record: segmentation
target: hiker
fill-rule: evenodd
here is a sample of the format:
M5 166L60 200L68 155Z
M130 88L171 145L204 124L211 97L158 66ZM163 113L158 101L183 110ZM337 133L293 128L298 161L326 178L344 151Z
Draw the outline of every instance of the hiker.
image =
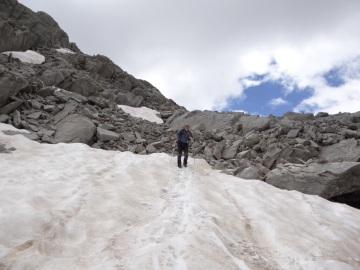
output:
M187 168L188 152L189 143L193 137L192 133L190 130L190 126L187 124L185 124L183 128L178 131L176 135L177 139L178 162L178 167L180 168L182 167L181 162L182 152L184 152L184 158L183 165Z

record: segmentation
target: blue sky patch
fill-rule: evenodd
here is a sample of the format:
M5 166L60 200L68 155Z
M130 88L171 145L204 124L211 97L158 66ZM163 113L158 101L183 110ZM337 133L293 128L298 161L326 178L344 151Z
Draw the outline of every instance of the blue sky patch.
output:
M323 74L324 79L325 79L327 84L332 87L338 87L344 84L345 82L343 78L342 79L341 68L337 67L336 67Z
M282 116L284 112L291 111L303 100L311 96L313 92L311 89L303 89L301 90L297 88L289 94L285 95L286 90L280 83L268 81L257 86L253 86L248 88L244 90L244 96L239 98L231 98L227 99L228 105L223 111L227 111L242 110L250 113L251 114L258 114L266 116L270 114L277 116ZM275 106L271 104L271 100L279 98L287 102L286 103Z

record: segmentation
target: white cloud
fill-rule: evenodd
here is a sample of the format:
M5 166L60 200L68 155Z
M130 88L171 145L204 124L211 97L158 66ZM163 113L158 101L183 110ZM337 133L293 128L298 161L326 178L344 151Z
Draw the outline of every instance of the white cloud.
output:
M279 97L280 98L275 98L270 100L269 102L270 103L268 104L272 106L275 107L279 106L284 105L289 103L285 100Z
M227 0L223 1L196 1L184 0L180 2L161 0L148 1L138 0L110 0L86 4L82 1L69 1L23 0L22 2L38 10L44 10L51 14L84 52L91 54L103 54L108 56L124 69L137 77L148 80L166 96L189 109L221 109L227 105L226 101L228 97L243 97L243 88L261 83L248 78L254 74L268 74L263 80L272 80L281 81L289 93L296 87L314 87L314 102L325 109L337 109L324 106L327 97L321 75L335 66L343 64L359 55L360 39L358 24L360 26L360 0L350 0L344 2L332 0L306 1L288 1L284 0L264 1ZM347 99L341 99L341 104L337 101L339 108L354 101ZM278 64L272 65L273 59Z

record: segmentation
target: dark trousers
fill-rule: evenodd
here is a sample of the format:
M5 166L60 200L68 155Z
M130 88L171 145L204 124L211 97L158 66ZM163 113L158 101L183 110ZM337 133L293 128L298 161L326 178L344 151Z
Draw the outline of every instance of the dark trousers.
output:
M188 157L188 143L177 142L178 159L178 165L181 165L181 162L182 152L184 152L184 165L188 164L187 163Z

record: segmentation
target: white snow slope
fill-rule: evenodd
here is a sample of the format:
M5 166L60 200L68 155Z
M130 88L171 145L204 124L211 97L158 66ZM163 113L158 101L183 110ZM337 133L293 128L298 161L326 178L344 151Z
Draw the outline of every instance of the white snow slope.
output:
M360 269L360 211L347 206L330 202L316 196L305 195L298 192L281 190L260 181L244 180L213 171L204 160L190 160L191 167L182 170L175 167L175 159L165 154L156 154L144 156L118 152L93 149L83 144L63 144L51 145L41 144L28 140L21 135L8 136L0 132L0 144L18 149L9 154L0 154L0 269L145 269L252 269L256 270L301 269Z

